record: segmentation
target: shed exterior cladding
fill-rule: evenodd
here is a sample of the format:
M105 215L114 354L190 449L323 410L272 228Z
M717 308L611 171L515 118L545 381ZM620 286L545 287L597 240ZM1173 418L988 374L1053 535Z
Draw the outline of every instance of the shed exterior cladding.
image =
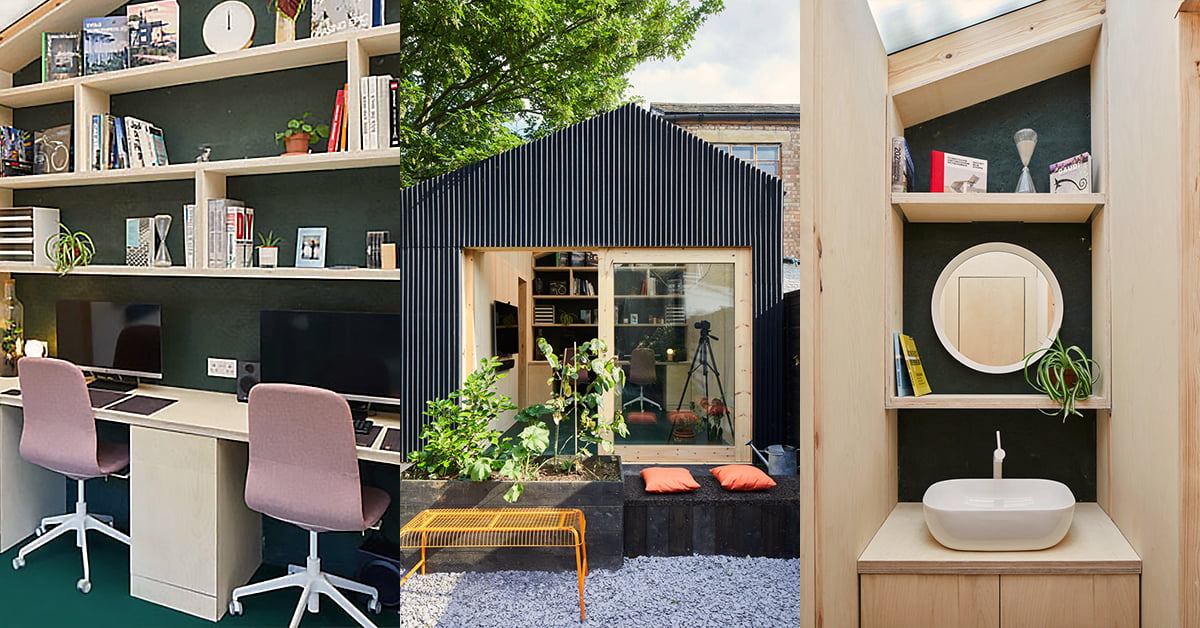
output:
M801 145L800 128L800 106L796 104L767 104L650 103L651 111L709 142L721 146L779 146L779 153L776 174L782 179L785 193L782 222L784 256L795 259L800 258L801 232L799 185L800 176L799 166Z
M626 105L515 149L401 190L401 211L407 226L400 240L400 263L404 275L401 311L407 315L402 446L407 451L416 447L425 403L458 387L461 378L463 249L468 249L739 248L751 251L753 343L752 380L754 438L759 443L783 442L781 256L782 182L636 105Z

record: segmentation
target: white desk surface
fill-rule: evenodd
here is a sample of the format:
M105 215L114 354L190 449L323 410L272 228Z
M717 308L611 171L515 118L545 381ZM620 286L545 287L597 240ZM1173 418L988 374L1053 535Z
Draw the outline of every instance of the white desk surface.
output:
M1141 573L1141 560L1109 517L1096 503L1078 503L1067 535L1057 546L1039 551L994 552L951 550L939 544L927 530L922 503L898 503L858 560L858 573L863 574L1023 574L1085 573L1102 574Z
M247 403L238 402L234 394L143 384L130 393L178 400L177 402L148 416L103 409L94 409L96 417L104 420L138 426L244 442L248 441ZM403 461L401 453L383 450L378 447L383 434L381 430L373 447L358 447L359 459L398 465ZM370 417L376 425L399 427L398 417L385 415ZM0 378L0 392L19 387L18 377ZM21 398L16 395L0 395L0 404L21 407Z

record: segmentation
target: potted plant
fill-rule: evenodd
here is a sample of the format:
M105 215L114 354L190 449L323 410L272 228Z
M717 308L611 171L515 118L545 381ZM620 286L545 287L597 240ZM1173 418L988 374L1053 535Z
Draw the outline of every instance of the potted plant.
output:
M276 16L275 29L275 44L295 40L295 23L304 4L304 0L269 0L269 7L274 10Z
M1026 380L1032 387L1060 404L1060 409L1052 412L1042 409L1042 413L1053 416L1062 413L1064 423L1068 415L1083 416L1076 408L1077 402L1088 399L1100 375L1098 364L1087 356L1078 346L1065 347L1057 335L1054 342L1048 349L1033 351L1025 356L1023 372ZM1034 377L1031 380L1029 368L1033 361L1037 361Z
M17 361L20 357L20 352L23 336L23 329L17 322L7 318L0 321L0 349L3 353L0 368L0 376L12 377L17 375Z
M82 231L72 231L61 222L58 224L59 232L47 239L45 248L47 256L55 263L54 269L62 275L69 273L74 268L90 264L95 254L95 246L89 235Z
M301 118L289 120L285 130L275 134L276 141L282 143L285 148L285 154L307 154L310 150L310 146L315 145L323 138L329 138L330 126L325 124L313 125L308 121L312 114L307 111Z
M277 266L278 258L278 245L283 241L278 237L271 230L265 235L258 231L257 236L259 244L257 248L259 259L259 266L263 268L273 268Z

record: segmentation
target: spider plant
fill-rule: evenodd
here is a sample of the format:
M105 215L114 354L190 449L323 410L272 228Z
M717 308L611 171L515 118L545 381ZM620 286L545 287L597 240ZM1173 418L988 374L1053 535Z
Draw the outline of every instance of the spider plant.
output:
M1099 365L1091 359L1077 346L1064 347L1060 337L1056 336L1054 342L1049 348L1036 350L1025 356L1023 372L1026 380L1032 387L1060 404L1060 408L1055 411L1039 410L1045 414L1052 416L1062 414L1064 423L1068 416L1083 416L1076 408L1078 401L1088 399L1100 375ZM1037 362L1034 373L1034 379L1030 378L1030 364Z

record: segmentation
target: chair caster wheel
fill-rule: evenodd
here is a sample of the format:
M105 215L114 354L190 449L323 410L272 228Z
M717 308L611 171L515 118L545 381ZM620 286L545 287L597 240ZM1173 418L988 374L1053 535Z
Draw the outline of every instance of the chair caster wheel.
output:
M77 589L81 593L86 594L90 592L91 588L91 584L89 580L85 579L80 579L77 583Z
M239 601L235 600L231 600L229 604L228 611L230 615L237 616L241 616L243 613L243 605Z
M35 530L35 536L39 537L45 534L46 530L44 526L39 525Z
M14 570L19 570L26 565L26 560L18 556L12 560L12 566Z
M380 614L382 611L382 604L376 599L371 599L368 603L367 607L369 611L375 614Z

